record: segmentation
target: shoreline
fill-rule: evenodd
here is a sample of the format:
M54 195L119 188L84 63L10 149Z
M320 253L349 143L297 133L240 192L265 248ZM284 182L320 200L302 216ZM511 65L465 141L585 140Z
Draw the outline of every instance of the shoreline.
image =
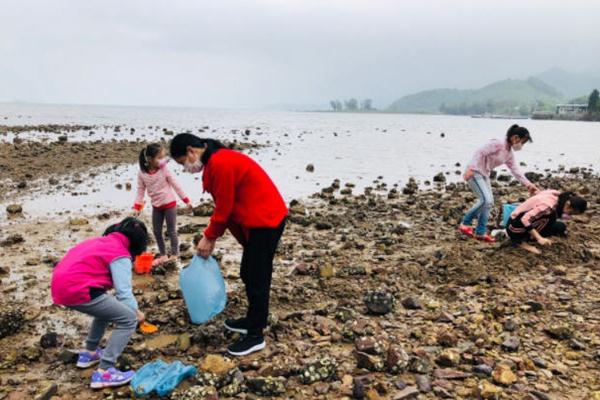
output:
M454 224L475 198L463 184L450 183L422 191L412 185L402 190L380 185L361 193L341 195L339 182L321 192L292 204L290 220L276 259L267 350L248 357L226 361L221 355L232 338L221 330L222 321L244 308L245 298L239 282L239 247L229 234L216 246L228 287L228 304L224 313L204 326L189 325L177 286L177 271L167 271L165 275L135 275L134 290L149 321L160 326L159 335L147 336L136 333L124 354L121 366L136 368L159 357L199 365L210 355L231 368L237 368L246 381L240 398L251 398L253 384L268 381L273 398L350 398L361 390L368 398L395 398L408 391L421 391L425 399L440 396L472 397L486 393L513 398L537 391L558 398L588 399L599 387L595 378L600 367L600 336L596 328L600 318L595 302L600 297L598 261L600 257L598 213L600 178L594 175L568 178L541 178L542 187L569 188L583 193L591 203L589 215L579 222L569 222L570 238L559 239L538 258L502 244L487 245L458 236ZM33 397L55 383L61 399L103 399L108 395L127 396L128 388L92 392L87 386L90 371L75 370L64 350L78 347L90 321L49 303L48 277L54 262L73 244L100 231L125 214L121 209L87 218L14 219L2 229L1 240L12 234L21 234L25 242L0 247L8 273L0 276L4 311L8 302L24 315L18 331L0 340L0 387ZM372 290L394 297L394 305L384 316L370 314L364 304ZM497 203L525 196L525 190L500 181L494 181ZM303 380L303 373L324 360L335 360L332 374ZM182 232L190 232L189 224L206 224L207 216L194 217L180 213L178 225ZM218 386L198 386L188 381L179 385L179 393L215 392ZM40 338L49 331L58 334L57 347L40 347ZM184 247L191 245L192 233L179 234ZM493 371L509 369L501 377Z

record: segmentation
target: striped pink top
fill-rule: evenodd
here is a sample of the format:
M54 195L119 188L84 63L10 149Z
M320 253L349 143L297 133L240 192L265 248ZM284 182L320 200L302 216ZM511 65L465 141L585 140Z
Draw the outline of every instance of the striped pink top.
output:
M514 177L525 186L528 187L532 185L530 181L523 174L518 167L514 158L513 152L508 143L509 142L494 139L476 151L474 156L469 165L470 169L481 174L486 177L489 177L493 169L501 165L505 164L511 172Z

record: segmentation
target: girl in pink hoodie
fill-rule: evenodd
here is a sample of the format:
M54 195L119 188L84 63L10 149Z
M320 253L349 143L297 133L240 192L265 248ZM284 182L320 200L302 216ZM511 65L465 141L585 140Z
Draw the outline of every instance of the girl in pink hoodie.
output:
M153 143L141 150L139 157L140 172L138 174L138 185L134 208L136 216L140 214L144 206L144 198L146 191L150 198L153 209L152 216L153 231L161 257L154 261L156 265L168 260L162 229L166 219L168 233L171 245L171 257L177 257L179 253L179 248L176 225L177 203L175 191L188 208L192 208L190 201L177 181L167 168L165 157L167 153L161 144Z

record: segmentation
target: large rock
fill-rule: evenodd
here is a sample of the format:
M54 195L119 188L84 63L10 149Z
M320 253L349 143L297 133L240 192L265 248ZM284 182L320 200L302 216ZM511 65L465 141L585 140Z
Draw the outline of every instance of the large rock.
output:
M6 207L6 209L7 213L12 214L17 214L22 213L23 210L21 205L19 204L11 204Z
M396 374L405 371L407 368L409 363L410 357L402 347L397 345L391 345L388 349L386 362L387 370L391 373Z
M500 364L492 371L492 377L495 383L505 385L511 385L517 381L517 376L514 374L509 366L505 364Z
M285 378L281 377L272 377L263 377L248 379L246 384L250 392L260 396L279 396L284 394L286 390L285 385Z
M226 373L235 367L235 363L228 359L218 355L210 354L205 357L205 358L200 365L199 370L212 373L216 375L220 375Z
M0 339L14 334L21 330L25 323L25 318L24 313L17 308L10 306L0 308Z
M18 234L12 234L8 236L4 239L5 240L0 241L0 246L1 246L5 247L25 242L24 241L24 239L22 235Z
M385 364L382 358L380 357L361 352L355 352L357 363L358 368L363 368L373 372L382 372L385 368Z
M394 307L394 298L392 294L388 292L382 291L368 291L364 297L364 301L368 311L373 314L379 315L383 315L392 312Z
M337 371L338 365L336 360L328 357L326 357L318 361L307 366L302 372L300 378L303 384L311 384L320 381L324 381L332 379L336 375Z

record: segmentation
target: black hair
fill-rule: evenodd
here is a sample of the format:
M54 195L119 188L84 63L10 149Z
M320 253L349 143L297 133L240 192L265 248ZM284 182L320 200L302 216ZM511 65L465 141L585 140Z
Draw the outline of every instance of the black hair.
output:
M186 155L188 146L196 148L206 148L200 160L205 166L213 154L220 149L226 148L226 146L218 140L206 138L201 138L192 134L186 133L182 133L176 135L172 140L170 144L170 153L172 158L178 158Z
M562 192L559 196L557 207L557 211L556 212L558 217L562 216L567 201L573 209L579 213L584 213L587 208L587 201L581 197L576 195L572 192Z
M105 236L116 232L121 233L129 239L129 251L134 258L144 252L147 247L149 238L147 229L144 223L140 220L133 217L127 217L120 222L112 225L107 228L103 234Z
M143 149L141 151L139 155L139 164L140 168L143 172L148 173L149 171L149 160L157 156L161 151L162 145L158 143L153 143L148 145Z
M529 142L533 142L530 134L528 130L524 127L522 127L516 124L513 124L508 130L506 135L507 141L511 142L510 141L513 136L517 136L525 143Z

